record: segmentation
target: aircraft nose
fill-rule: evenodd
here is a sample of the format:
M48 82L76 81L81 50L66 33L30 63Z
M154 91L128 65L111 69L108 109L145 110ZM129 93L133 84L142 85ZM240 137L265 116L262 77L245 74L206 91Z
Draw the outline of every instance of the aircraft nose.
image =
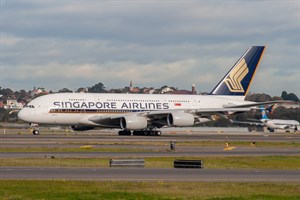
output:
M26 116L26 115L23 109L19 111L18 114L18 119L25 121L27 120L25 120Z

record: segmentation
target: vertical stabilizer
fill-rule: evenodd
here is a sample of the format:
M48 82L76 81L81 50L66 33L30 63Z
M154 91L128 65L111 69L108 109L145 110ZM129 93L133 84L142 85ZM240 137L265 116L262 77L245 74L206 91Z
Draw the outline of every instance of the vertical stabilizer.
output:
M259 108L260 108L261 115L261 119L264 120L268 120L268 118L266 112L266 108L265 110L264 106L260 106Z
M264 51L265 47L266 46L252 46L248 48L248 49L244 54L235 64L212 91L210 94L213 95L220 95L241 96L246 96L247 93L250 85L252 81L259 63Z

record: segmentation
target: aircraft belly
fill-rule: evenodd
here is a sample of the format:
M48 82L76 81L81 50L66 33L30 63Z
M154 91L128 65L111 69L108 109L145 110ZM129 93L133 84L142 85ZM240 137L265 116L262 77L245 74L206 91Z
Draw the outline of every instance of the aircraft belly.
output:
M58 124L67 125L73 124L71 125L79 124L79 121L81 117L80 115L64 114L55 114L57 115L52 115L48 121L49 123L50 121L54 124Z

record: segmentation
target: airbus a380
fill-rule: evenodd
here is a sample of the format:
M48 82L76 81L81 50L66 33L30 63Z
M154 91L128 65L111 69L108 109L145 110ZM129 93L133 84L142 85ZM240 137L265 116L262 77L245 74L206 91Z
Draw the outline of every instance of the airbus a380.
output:
M98 94L92 93L63 93L51 94L39 97L33 100L24 108L18 114L19 119L31 123L39 124L62 125L70 125L76 130L88 130L96 127L121 129L118 135L159 135L162 133L158 129L162 127L186 127L205 122L210 121L212 115L217 115L224 117L230 114L249 111L250 109L259 105L273 103L275 102L263 102L257 103L244 100L254 76L265 48L264 46L251 46L234 65L212 91L209 95L169 95L147 94L112 94L102 93ZM32 134L39 134L39 129L34 129Z

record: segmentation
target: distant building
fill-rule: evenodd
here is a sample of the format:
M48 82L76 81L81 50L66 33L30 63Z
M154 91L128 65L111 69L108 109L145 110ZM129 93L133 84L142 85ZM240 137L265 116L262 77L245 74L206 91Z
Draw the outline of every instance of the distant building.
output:
M148 94L152 94L154 90L154 88L149 88L145 87L142 89L142 93Z
M46 88L34 88L34 89L31 94L33 96L44 94L48 94L48 92L44 89Z
M165 87L161 89L161 92L162 94L167 93L171 93L175 90L170 87Z
M140 93L140 88L136 87L132 87L134 88L131 88L130 93Z
M192 94L196 94L197 93L196 90L194 82L192 85Z
M6 110L7 109L22 109L23 108L23 104L18 102L16 101L18 100L7 100Z
M78 93L87 93L88 92L88 88L79 88L75 91Z

